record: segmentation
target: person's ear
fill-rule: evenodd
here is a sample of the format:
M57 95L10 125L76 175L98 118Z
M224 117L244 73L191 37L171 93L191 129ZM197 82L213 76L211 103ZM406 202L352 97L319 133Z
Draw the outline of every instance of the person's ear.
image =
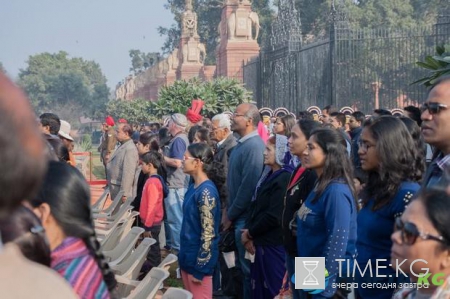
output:
M46 203L42 203L41 205L33 209L33 211L41 221L42 225L43 224L48 222L51 215L51 210L50 206Z

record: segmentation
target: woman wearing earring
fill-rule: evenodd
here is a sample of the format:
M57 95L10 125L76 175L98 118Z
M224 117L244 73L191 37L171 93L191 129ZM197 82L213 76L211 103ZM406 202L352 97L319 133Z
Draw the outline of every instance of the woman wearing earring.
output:
M80 172L68 164L59 162L50 162L47 173L39 193L30 202L41 221L48 239L51 251L51 267L66 279L80 298L111 298L115 288L117 284L113 273L110 269L100 250L100 245L96 237L90 207L90 193L88 184Z
M180 236L180 240L179 263L184 287L191 292L196 299L208 299L212 298L213 289L212 286L212 275L218 259L219 252L218 247L220 219L221 221L220 198L223 194L225 178L222 164L218 162L213 161L213 153L210 147L204 143L198 143L189 145L184 156L183 171L188 174L193 178L193 182L187 190L183 204L183 218Z
M314 170L318 176L318 180L314 190L310 193L297 213L297 243L298 257L324 257L326 269L330 277L328 284L324 291L313 295L303 290L301 292L301 298L346 298L348 292L344 289L336 289L335 284L340 270L338 259L344 259L351 263L356 254L355 244L356 240L356 225L357 207L354 195L352 168L347 152L345 140L340 133L333 129L317 129L312 132L302 158L302 163L306 168ZM341 269L347 269L347 265L342 262Z
M391 298L396 288L393 284L404 282L404 277L397 278L395 271L389 266L390 249L392 245L391 236L396 218L401 216L406 206L420 187L418 183L424 170L423 150L417 147L410 133L400 119L392 116L383 116L367 121L364 125L360 138L359 153L362 169L368 173L368 181L361 193L362 202L363 206L358 216L357 261L359 266L364 267L370 262L372 269L378 269L379 275L371 277L368 272L363 276L357 274L356 281L359 285L363 283L391 283L391 288L380 289L376 288L358 288L357 293L361 298L376 299Z

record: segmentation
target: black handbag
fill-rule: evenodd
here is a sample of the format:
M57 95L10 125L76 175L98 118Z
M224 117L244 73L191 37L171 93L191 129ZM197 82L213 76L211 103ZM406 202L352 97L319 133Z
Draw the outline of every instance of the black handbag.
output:
M220 232L220 238L218 246L220 251L223 252L232 252L237 250L236 244L235 241L235 233L233 228Z

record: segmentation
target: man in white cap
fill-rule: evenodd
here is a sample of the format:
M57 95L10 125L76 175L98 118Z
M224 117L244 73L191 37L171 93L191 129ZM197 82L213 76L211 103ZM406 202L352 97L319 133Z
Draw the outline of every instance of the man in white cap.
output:
M62 142L67 149L69 153L69 157L70 159L69 164L73 166L76 166L76 162L72 151L74 146L73 145L74 140L70 135L71 127L70 123L64 120L61 120L61 125L58 134Z
M172 138L169 144L169 151L168 155L164 157L167 167L167 179L169 187L169 195L165 198L164 202L166 210L168 223L170 228L171 241L171 245L174 252L178 253L180 246L180 237L181 225L183 217L182 206L186 189L187 176L183 171L182 166L182 162L189 143L188 138L185 132L188 122L186 116L180 113L176 113L171 116L168 124L168 128Z

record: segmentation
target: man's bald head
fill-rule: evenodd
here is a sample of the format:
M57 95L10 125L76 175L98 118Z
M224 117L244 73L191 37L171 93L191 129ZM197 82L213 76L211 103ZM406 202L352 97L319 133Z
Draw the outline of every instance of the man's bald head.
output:
M0 217L8 213L17 206L24 200L32 197L39 187L46 170L46 160L44 157L44 143L36 120L36 116L33 112L28 100L22 91L9 80L4 74L0 72L0 162L2 173L0 177Z

